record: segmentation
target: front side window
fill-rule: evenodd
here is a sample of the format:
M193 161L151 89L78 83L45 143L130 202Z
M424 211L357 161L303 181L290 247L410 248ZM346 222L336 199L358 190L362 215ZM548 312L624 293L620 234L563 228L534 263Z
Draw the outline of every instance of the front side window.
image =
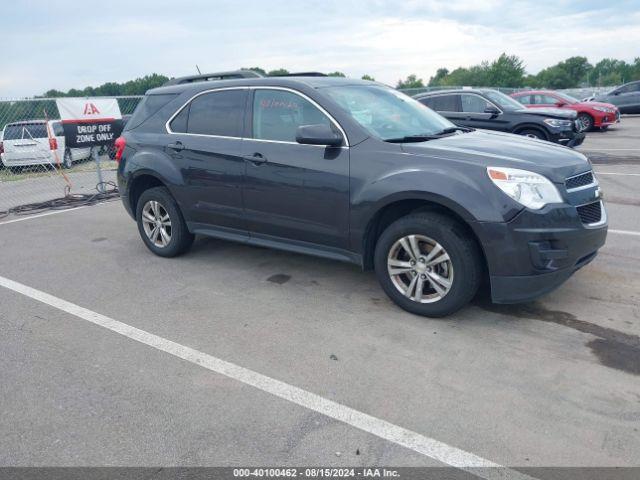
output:
M255 91L253 105L253 138L258 139L277 141L296 142L296 134L298 127L305 125L312 125L323 124L331 127L331 120L311 102L299 95L288 91L269 89L259 89Z
M229 137L242 137L244 112L245 108L246 90L238 89L236 90L224 90L211 92L200 95L193 99L190 104L183 108L170 124L172 132Z
M375 85L345 85L334 87L326 87L321 90L332 98L343 110L372 135L383 140L390 140L408 136L427 135L439 133L454 126L451 122L421 103L406 95L391 88Z
M512 98L508 96L503 93L496 90L486 90L482 93L493 102L499 106L502 110L513 111L522 109L522 104L518 102Z
M536 103L538 103L546 105L554 105L559 102L556 98L546 95L540 95L539 98L539 102Z
M461 96L462 111L469 113L484 113L488 106L492 106L486 100L481 97L477 95L465 94Z
M516 99L518 101L522 104L525 105L530 105L531 103L531 95L523 95L521 96L517 96Z

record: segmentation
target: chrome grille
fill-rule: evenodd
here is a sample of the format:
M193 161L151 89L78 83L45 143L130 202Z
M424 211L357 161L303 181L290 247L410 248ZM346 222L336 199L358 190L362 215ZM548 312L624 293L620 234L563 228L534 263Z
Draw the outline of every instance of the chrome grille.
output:
M600 222L602 218L602 209L600 201L594 202L577 207L578 214L583 224L592 224Z
M591 171L571 177L566 179L565 183L567 190L570 190L582 187L594 183L594 177Z

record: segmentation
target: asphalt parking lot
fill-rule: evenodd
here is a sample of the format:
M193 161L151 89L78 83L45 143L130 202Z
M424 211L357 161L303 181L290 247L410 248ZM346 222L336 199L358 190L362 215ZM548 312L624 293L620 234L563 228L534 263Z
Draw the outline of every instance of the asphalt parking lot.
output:
M484 461L511 467L558 466L640 466L640 173L640 117L627 117L607 133L592 132L580 150L591 156L606 199L611 233L599 256L555 292L533 303L510 306L491 305L481 298L451 318L429 319L406 314L385 297L372 274L347 264L209 239L199 239L190 253L177 259L160 259L147 251L119 201L45 216L0 220L0 383L2 387L0 466L168 465L297 465L404 466L477 465Z

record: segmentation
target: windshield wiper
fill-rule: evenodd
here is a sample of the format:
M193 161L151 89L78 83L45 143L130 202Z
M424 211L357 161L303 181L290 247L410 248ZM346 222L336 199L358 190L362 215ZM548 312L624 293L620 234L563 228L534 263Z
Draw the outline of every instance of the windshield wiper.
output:
M450 135L458 131L467 132L475 131L474 129L465 127L455 126L453 127L449 127L435 133L410 135L402 137L395 138L385 139L386 142L395 143L400 143L419 142L437 139Z

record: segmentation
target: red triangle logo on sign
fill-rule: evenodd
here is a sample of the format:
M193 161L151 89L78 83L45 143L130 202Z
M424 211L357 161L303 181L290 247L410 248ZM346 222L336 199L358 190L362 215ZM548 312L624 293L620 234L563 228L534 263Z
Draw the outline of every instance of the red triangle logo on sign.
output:
M96 106L92 103L86 103L84 109L84 115L91 115L98 114L100 113Z

